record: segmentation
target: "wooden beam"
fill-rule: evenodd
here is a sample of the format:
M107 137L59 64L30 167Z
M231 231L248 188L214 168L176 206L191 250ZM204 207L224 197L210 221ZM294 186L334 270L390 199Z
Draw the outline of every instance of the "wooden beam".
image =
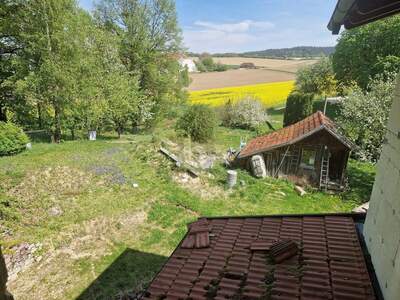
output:
M178 156L177 156L166 149L162 147L160 147L160 152L166 156L173 161L174 161L176 166L178 167L182 167L187 172L193 176L195 177L199 177L199 174L194 168L184 161L178 158Z

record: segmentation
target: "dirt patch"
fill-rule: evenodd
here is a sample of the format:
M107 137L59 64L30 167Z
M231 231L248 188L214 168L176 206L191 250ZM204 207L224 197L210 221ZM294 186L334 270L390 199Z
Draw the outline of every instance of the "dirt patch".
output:
M56 166L34 171L27 174L20 184L8 191L7 195L23 200L23 202L28 203L34 200L42 197L60 195L73 195L78 194L88 187L92 181L92 176L89 174L83 171L65 166Z
M28 265L9 281L9 289L14 295L16 299L65 299L65 293L73 288L81 286L86 288L99 274L95 267L98 260L107 255L110 255L119 241L132 242L138 238L139 232L138 227L147 219L147 214L143 211L136 212L116 217L103 217L94 219L83 223L72 226L64 231L54 240L50 240L43 242L43 251L41 255L41 259L33 258L33 262ZM86 273L86 277L78 273L81 263L92 270Z
M176 171L178 172L174 172L172 177L174 181L181 185L183 187L187 189L191 192L197 195L203 199L210 199L218 197L222 198L228 195L228 192L222 188L218 186L213 186L208 182L207 177L213 175L209 174L204 174L203 178L199 177L193 177L186 172L182 172Z
M253 63L257 67L261 67L275 70L295 72L300 68L307 65L314 64L317 60L309 60L295 59L291 60L277 59L251 58L239 57L215 57L214 60L221 63L225 64L234 65L239 65L243 63Z
M237 70L230 70L222 72L194 73L190 74L192 81L189 87L189 91L206 90L216 88L231 87L264 83L288 81L295 79L295 74L293 73L278 71L263 69L255 69L253 70L243 69Z

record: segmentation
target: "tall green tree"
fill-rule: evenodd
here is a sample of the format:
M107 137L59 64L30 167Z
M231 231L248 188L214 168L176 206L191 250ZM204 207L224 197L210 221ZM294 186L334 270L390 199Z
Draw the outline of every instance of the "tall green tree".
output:
M310 93L326 97L336 94L336 86L337 84L333 70L331 58L327 57L322 57L319 61L312 65L304 67L299 70L296 75L296 89L303 93Z
M178 80L180 69L177 59L177 55L181 50L181 33L178 25L174 1L170 0L101 0L97 7L95 15L100 23L111 32L119 36L120 40L119 48L121 59L130 73L138 78L140 89L152 106L153 117L160 114L170 102L175 100L180 95L180 81Z
M369 80L379 73L386 72L398 72L400 69L400 49L399 45L400 27L400 16L393 16L382 20L353 29L344 31L340 36L333 58L333 66L337 79L343 84L348 84L354 81L363 89L367 88Z
M180 31L177 24L175 7L173 0L105 0L100 2L94 17L77 6L76 0L3 0L0 4L0 120L10 119L27 128L40 128L51 129L56 142L60 142L63 129L68 129L73 137L77 130L98 130L111 124L120 133L128 126L148 124L162 113L169 103L187 97L182 87L188 84L188 73L181 69L177 61L181 47Z
M341 107L341 112L339 116L339 123L346 134L357 146L356 153L360 159L376 162L379 157L386 132L386 126L389 115L390 108L393 100L393 95L395 84L395 77L393 73L392 74L378 75L370 81L366 90L362 90L360 87L356 87L346 98Z
M19 55L25 46L22 41L19 26L23 19L23 12L26 7L26 3L14 0L4 0L0 2L0 121L7 121L7 110L14 108L17 104L17 98L11 83L18 76L24 76L27 72L21 72L14 63L15 58Z
M138 87L138 83L136 79L129 76L125 73L120 73L114 72L107 77L106 97L108 100L107 113L108 117L114 128L120 137L127 125L131 115L138 114L139 106L139 100L141 96Z
M81 29L78 16L79 11L74 0L31 0L24 8L20 35L25 47L18 59L18 64L29 70L28 75L18 81L17 85L24 87L21 90L32 95L40 109L48 109L52 117L52 124L55 142L60 142L64 110L73 99L76 87L75 76L79 63L78 50L79 44L77 37Z

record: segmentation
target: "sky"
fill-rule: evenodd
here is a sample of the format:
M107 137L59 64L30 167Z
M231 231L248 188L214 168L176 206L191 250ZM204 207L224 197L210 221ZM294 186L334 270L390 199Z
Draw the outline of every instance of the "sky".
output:
M335 46L337 36L333 36L326 27L337 1L333 0L176 0L176 5L179 24L181 28L185 46L189 51L214 53L229 52L240 52L299 46ZM92 0L79 0L80 5L87 10L93 9Z

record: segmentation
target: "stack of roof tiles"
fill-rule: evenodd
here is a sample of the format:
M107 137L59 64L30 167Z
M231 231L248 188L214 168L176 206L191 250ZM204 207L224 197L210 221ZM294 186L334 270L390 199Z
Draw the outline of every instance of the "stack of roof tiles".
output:
M150 285L144 297L146 299L279 299L375 299L373 289L352 216L332 216L327 216L215 218L200 220L198 224L193 223L188 234ZM293 243L297 248L282 260L273 260L268 253L273 247L293 249ZM198 230L193 228L200 228L203 236L208 235L209 241L208 245L189 242L188 237L197 235Z
M323 129L327 130L348 146L351 146L347 139L339 134L335 123L318 110L317 112L302 120L292 125L288 126L269 134L252 139L240 153L239 158L246 157L262 151L268 151L277 148L295 143L311 134Z
M183 241L181 247L184 248L201 248L208 247L210 242L209 238L209 234L210 228L206 219L203 218L196 222L192 223L188 225L189 229L189 231L186 237Z

